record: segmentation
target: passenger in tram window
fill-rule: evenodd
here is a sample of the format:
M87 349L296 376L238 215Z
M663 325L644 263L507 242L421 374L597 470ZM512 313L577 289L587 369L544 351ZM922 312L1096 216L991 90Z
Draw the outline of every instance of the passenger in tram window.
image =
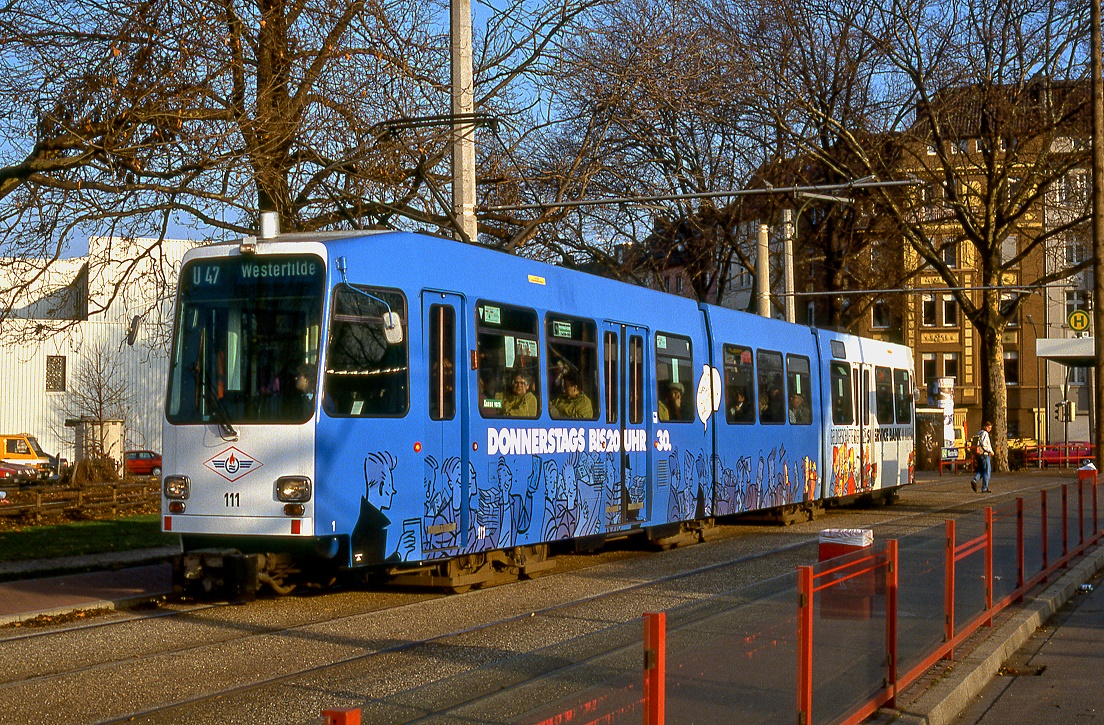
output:
M530 390L531 384L527 374L518 372L513 375L511 386L511 391L506 393L501 396L502 403L501 414L506 416L535 418L538 414L538 403L535 395Z
M579 375L573 372L568 372L563 379L563 394L551 401L550 413L553 418L594 419L592 400L583 392Z
M668 383L665 391L664 400L659 401L658 412L658 416L661 421L668 421L673 420L677 421L686 420L683 414L683 400L684 386L680 383Z
M728 419L732 422L746 422L754 420L754 414L751 403L747 400L746 391L743 386L734 386L729 389L728 400L729 400L728 415Z
M283 411L290 415L297 416L313 408L317 373L314 365L304 364L298 367L292 377L290 386L282 386Z
M548 385L547 392L550 396L557 397L561 397L564 392L564 383L566 376L570 374L570 368L563 360L559 360L548 368Z
M811 407L802 394L796 393L790 398L789 417L790 424L806 425L811 424Z
M784 412L785 408L785 403L781 387L781 383L776 379L774 379L761 397L760 404L760 421L767 423L782 423L785 418Z

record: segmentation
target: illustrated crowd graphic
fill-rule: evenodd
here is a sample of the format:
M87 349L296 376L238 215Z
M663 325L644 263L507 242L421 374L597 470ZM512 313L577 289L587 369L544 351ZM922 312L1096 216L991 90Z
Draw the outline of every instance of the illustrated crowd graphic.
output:
M714 479L706 453L675 449L666 455L666 481L659 475L651 503L647 501L644 475L629 475L624 487L616 453L575 453L554 458L540 456L491 458L485 477L478 475L475 465L468 463L468 495L465 501L460 458L451 456L440 462L430 455L423 459L424 516L404 520L397 544L386 560L434 559L540 542L593 535L625 523L644 522L649 511L666 511L656 524L738 513L802 502L816 497L819 478L816 462L807 456L788 462L785 445L751 456L740 456L731 467L721 456L713 456ZM386 528L396 491L395 478L396 459L390 452L370 453L364 460L365 492L358 528L368 519ZM860 471L855 446L835 445L828 496L850 495L871 489L878 475L875 463ZM463 508L467 507L467 536L462 536ZM637 518L621 519L623 509Z

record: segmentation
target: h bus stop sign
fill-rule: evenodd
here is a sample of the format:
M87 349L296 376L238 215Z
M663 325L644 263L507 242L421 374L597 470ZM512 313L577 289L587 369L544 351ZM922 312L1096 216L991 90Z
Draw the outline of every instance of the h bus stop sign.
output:
M1084 332L1088 330L1091 322L1089 313L1085 310L1081 309L1075 309L1070 312L1067 317L1067 323L1070 329L1075 332Z

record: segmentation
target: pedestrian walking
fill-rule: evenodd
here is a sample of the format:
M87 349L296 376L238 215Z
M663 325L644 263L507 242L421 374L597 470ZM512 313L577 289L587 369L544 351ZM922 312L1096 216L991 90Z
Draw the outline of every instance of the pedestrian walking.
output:
M981 492L988 494L991 475L991 457L994 453L991 442L990 433L993 426L992 421L986 421L978 434L975 452L976 470L971 482L971 489L977 493L979 479L982 485Z

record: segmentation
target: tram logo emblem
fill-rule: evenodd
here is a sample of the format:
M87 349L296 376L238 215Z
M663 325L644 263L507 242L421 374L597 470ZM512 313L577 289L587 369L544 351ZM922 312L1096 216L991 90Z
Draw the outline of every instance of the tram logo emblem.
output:
M260 461L252 457L235 447L230 447L205 462L205 466L230 482L235 481L263 465Z

